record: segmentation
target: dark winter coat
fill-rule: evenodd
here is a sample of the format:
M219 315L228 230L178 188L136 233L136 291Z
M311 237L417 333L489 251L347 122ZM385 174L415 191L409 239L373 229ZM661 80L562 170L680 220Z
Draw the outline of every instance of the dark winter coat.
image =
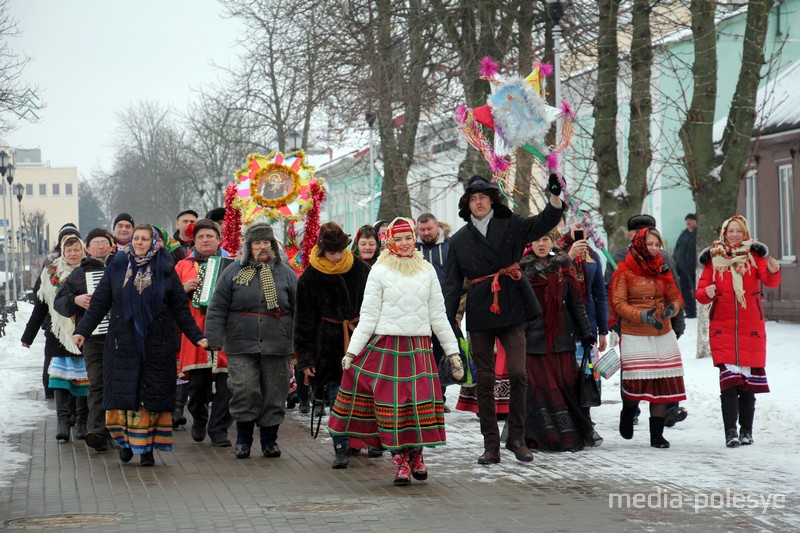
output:
M695 278L696 261L697 255L696 249L697 230L690 232L687 228L680 234L673 252L673 256L680 275L685 276L693 282Z
M195 343L199 342L204 336L189 313L187 297L174 269L174 264L168 258L163 276L165 307L153 320L148 327L145 339L145 358L140 356L136 343L136 335L133 322L124 320L123 307L123 282L128 262L128 253L118 253L110 263L92 297L90 306L77 326L75 333L88 338L102 319L110 312L110 322L104 345L103 367L104 375L103 409L138 410L142 404L150 411L172 411L174 407L177 372L175 354L176 350L172 328L173 319L177 321L185 335ZM162 248L157 253L169 254Z
M214 294L207 311L205 329L210 346L222 347L229 356L240 354L256 354L285 356L293 353L293 318L296 295L297 277L295 271L284 262L277 260L270 263L277 292L279 308L279 317L275 311L267 308L258 274L248 285L234 283L233 278L244 268L241 262L232 263L219 276Z
M103 259L98 259L87 256L81 262L80 266L74 270L70 274L63 283L56 296L54 302L54 307L57 312L66 317L74 317L76 323L82 319L85 313L85 309L75 304L74 300L76 296L87 294L86 272L104 271L106 267L106 263ZM105 335L92 336L92 338L99 341L104 339ZM112 257L107 258L110 261Z
M323 317L337 321L350 320L359 317L366 284L370 269L363 261L355 260L349 271L343 274L325 274L311 266L307 267L298 280L294 322L294 345L299 370L311 367L315 368L315 382L319 384L340 384L342 375L341 360L345 353L343 324L324 321Z
M50 317L50 311L48 305L37 297L34 307L21 338L21 342L28 345L33 343L40 329L44 329L45 333L45 344L44 355L49 357L62 356L74 356L79 355L68 351L51 330ZM33 289L34 294L38 294L41 284L41 276L39 276Z
M450 322L454 323L465 278L472 280L495 273L519 261L527 244L542 237L558 224L562 210L554 207L549 201L544 210L538 215L525 217L515 214L505 205L493 204L493 217L489 224L486 238L478 231L470 220L450 238L447 265L447 275L444 293L447 316ZM468 331L481 331L507 328L533 320L542 311L525 275L518 282L507 276L499 276L500 289L498 295L501 311L498 315L489 311L493 301L492 279L470 284L467 290L466 315Z
M609 310L607 294L604 283L600 257L595 251L590 249L589 253L594 263L586 262L583 263L585 270L584 286L586 302L585 303L586 312L591 328L592 334L595 338L599 335L606 335L608 331Z
M520 265L526 278L531 279L543 272L550 276L557 276L560 280L562 307L562 325L560 333L550 348L550 353L569 352L576 352L576 344L584 339L594 339L582 298L579 292L579 286L571 287L559 269L574 269L566 253L558 253L551 257L547 264L540 262L533 253L521 258ZM547 353L544 313L540 315L526 325L526 353L533 354L543 354ZM541 306L545 304L545 286L534 290Z
M781 279L781 272L771 273L767 267L768 248L760 243L754 243L750 249L755 264L743 278L746 304L744 308L737 302L733 287L732 275L727 271L715 274L708 247L702 251L699 259L703 269L696 292L698 302L711 305L709 316L710 346L714 364L730 364L760 368L766 367L766 340L765 321L762 301L761 284L771 288L777 287ZM706 286L715 284L716 292L714 299L709 298L706 292Z
M444 289L446 278L446 268L449 249L450 239L444 236L444 232L440 230L440 236L434 244L430 245L421 241L417 242L416 248L422 253L424 259L428 262L432 264L435 270L441 287Z
M685 313L683 305L681 305L678 314L670 320L672 328L678 338L682 336L685 330ZM672 273L676 286L680 288L680 283L676 269L675 259L667 252L661 249L660 254ZM624 262L628 254L628 247L614 251L612 257L617 265ZM610 264L607 264L604 276L605 287L607 291L614 271Z

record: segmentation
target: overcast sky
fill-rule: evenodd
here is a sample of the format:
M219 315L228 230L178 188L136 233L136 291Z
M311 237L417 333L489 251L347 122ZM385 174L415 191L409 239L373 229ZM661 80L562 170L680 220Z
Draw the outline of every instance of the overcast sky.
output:
M32 86L39 85L38 95L46 104L37 123L20 120L20 128L5 137L13 148L42 148L43 159L53 166L78 166L79 176L88 178L98 166L110 172L113 159L112 143L117 113L141 100L152 100L185 111L193 90L222 76L213 64L232 66L237 61L236 34L242 26L238 21L223 18L223 8L217 0L10 0L11 15L18 20L22 35L9 43L17 53L27 53L35 59L23 71L23 79Z

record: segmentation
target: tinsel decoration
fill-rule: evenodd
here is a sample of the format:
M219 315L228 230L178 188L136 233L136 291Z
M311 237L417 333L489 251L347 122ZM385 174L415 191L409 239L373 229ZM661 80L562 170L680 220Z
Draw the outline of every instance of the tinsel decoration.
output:
M326 191L318 179L312 179L309 185L310 195L313 201L313 207L306 215L304 235L302 245L302 250L301 263L304 268L308 266L311 251L317 242L320 226L320 212L321 206L326 197Z
M235 183L231 183L226 187L225 200L224 232L222 247L231 254L238 255L241 249L241 227L242 223L241 214L233 205L234 201L237 197L237 188Z

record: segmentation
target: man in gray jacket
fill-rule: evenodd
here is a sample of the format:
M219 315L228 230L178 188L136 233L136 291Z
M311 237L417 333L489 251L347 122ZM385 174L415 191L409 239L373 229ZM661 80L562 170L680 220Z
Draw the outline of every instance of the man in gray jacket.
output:
M249 457L255 425L259 426L262 452L265 457L280 457L281 451L277 443L278 428L284 419L285 412L284 403L288 393L290 378L290 358L293 351L292 334L297 277L294 271L281 259L273 231L265 219L258 219L244 228L244 240L241 259L225 269L219 278L207 313L206 332L210 347L223 348L228 355L228 385L231 392L230 413L236 421L237 435L235 454L240 459Z

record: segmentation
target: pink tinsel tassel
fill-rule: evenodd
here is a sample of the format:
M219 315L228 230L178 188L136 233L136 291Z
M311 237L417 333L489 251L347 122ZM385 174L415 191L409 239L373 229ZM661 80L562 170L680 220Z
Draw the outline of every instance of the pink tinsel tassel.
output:
M559 167L558 154L554 152L550 152L546 157L545 162L545 167L552 170L556 170Z
M463 124L465 122L467 115L467 106L462 103L457 106L455 111L456 119L459 124Z
M548 63L540 63L540 72L542 76L547 77L554 73L554 68L552 64Z
M482 58L480 62L479 70L479 74L481 78L491 78L495 76L498 72L499 63L492 58L493 57L487 55Z

